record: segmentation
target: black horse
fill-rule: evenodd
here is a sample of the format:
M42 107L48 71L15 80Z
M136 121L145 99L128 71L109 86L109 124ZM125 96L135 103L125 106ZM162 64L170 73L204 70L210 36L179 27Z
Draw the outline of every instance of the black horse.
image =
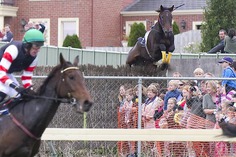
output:
M32 157L37 154L40 146L40 138L52 119L56 112L61 102L72 104L74 105L77 111L82 113L88 111L92 105L91 97L85 85L84 79L82 75L77 66L78 62L78 58L77 56L73 64L66 61L60 53L60 64L55 67L44 82L35 95L28 96L27 100L23 100L15 105L9 104L10 106L9 113L0 117L0 157Z
M162 63L161 68L163 70L167 69L172 55L171 53L175 50L174 39L174 37L172 25L172 12L174 9L174 4L172 7L168 8L164 7L161 5L159 10L155 11L159 12L158 21L152 28L152 29L145 34L145 45L142 45L138 40L135 45L129 52L126 62L129 66L134 65L148 65L158 61L162 59ZM165 56L167 52L168 56Z

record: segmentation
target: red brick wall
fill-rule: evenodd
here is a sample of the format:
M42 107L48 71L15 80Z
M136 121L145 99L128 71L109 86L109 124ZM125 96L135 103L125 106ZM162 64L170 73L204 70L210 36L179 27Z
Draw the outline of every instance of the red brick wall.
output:
M201 21L203 20L203 16L201 15L177 15L179 16L174 15L173 18L173 19L177 24L179 27L181 32L192 30L192 22L195 21ZM128 17L124 17L123 20L123 25L125 25L125 21L145 21L147 19L152 22L152 23L148 22L147 25L147 30L151 29L150 28L154 21L157 21L158 14L155 16L140 16L134 17L136 16ZM186 22L186 29L182 29L180 24L182 20L185 20Z
M44 1L38 1L20 0L16 2L16 6L20 8L17 13L17 17L9 18L5 18L5 23L9 23L11 25L11 29L14 35L14 40L21 40L24 34L25 33L21 32L22 28L19 21L23 18L28 21L31 18L50 18L50 45L57 45L58 41L58 18L79 18L79 37L81 41L83 47L90 46L121 46L121 42L123 30L123 26L125 25L125 21L138 20L144 20L148 19L151 21L157 20L157 16L145 17L121 17L120 13L124 7L136 0L72 0L60 1L56 0ZM187 22L187 26L186 31L192 29L191 22L192 20L197 21L202 21L202 15L193 15L189 16L174 16L174 20L179 24L183 18ZM149 26L146 28L150 28L151 24L149 22Z
M121 18L120 16L120 12L122 8L123 1L111 0L75 0L59 1L55 0L45 1L34 1L22 0L15 3L19 8L17 15L13 22L15 26L12 30L14 34L14 39L21 40L24 33L20 32L21 28L20 21L23 18L28 21L29 18L50 18L50 41L51 45L57 45L58 41L58 18L70 18L79 17L79 36L83 47L90 46L120 46L120 29L121 31L120 22ZM124 2L128 3L132 0L124 0Z

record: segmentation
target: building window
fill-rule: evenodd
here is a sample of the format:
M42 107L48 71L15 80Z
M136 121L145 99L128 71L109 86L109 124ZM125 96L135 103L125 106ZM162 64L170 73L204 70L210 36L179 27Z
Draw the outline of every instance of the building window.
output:
M79 28L78 30L79 23L79 19L77 18L59 18L58 21L58 46L62 46L64 40L67 35L71 35L76 34L79 38Z
M37 18L32 18L28 20L34 23L34 24L38 23L39 24L43 24L45 26L45 30L43 34L44 34L45 41L44 45L50 45L50 19L40 18L35 19Z
M193 21L192 24L192 29L195 30L200 30L201 29L202 21Z
M146 30L146 21L131 21L126 21L125 28L125 35L128 36L130 35L131 28L132 24L134 24L136 22L137 24L142 23L144 24Z

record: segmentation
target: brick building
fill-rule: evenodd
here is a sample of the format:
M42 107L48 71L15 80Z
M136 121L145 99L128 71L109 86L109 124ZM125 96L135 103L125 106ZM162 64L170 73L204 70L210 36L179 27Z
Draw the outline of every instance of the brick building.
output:
M130 26L135 22L143 22L148 30L153 23L156 22L158 14L155 11L161 4L165 6L170 6L174 5L177 6L184 3L185 5L179 8L173 12L173 20L177 22L181 29L181 32L193 29L197 29L201 24L203 16L203 7L206 6L206 0L175 0L174 2L170 0L94 0L3 0L0 7L1 12L0 13L0 27L3 27L7 23L11 25L11 29L14 34L14 40L20 40L24 34L22 24L29 21L38 22L42 22L47 27L45 34L46 40L46 44L50 45L61 46L66 35L67 34L77 34L81 41L83 47L92 46L96 47L103 46L101 47L110 46L121 46L121 41L124 33L129 36ZM181 24L184 26L184 22L186 26L181 28Z

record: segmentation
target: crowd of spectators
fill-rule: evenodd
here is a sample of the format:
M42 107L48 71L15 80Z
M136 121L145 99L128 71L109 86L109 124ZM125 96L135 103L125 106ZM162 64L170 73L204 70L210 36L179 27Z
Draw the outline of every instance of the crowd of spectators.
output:
M0 40L3 42L9 42L13 41L13 32L11 30L11 26L9 24L5 24L4 28L1 30L0 31ZM24 31L26 31L30 29L36 29L42 32L43 34L44 32L46 27L45 27L43 23L39 22L35 22L29 21L24 27Z
M143 98L142 105L142 126L144 129L149 128L163 129L172 128L209 129L219 129L218 121L223 118L224 122L236 124L236 88L233 86L235 82L232 80L207 80L211 77L215 77L213 74L205 72L200 68L196 68L193 72L193 77L205 78L209 78L206 80L181 80L182 75L177 72L173 73L173 77L179 77L179 80L168 80L167 87L163 88L159 83L153 83L146 87L142 86L142 94ZM134 88L129 88L125 89L122 85L120 91L120 96L126 93L127 97L123 97L122 101L120 101L119 110L121 116L124 112L125 117L132 112L132 110L136 112L135 118L131 116L132 121L137 121L138 93L137 86ZM223 57L218 63L223 67L222 78L236 78L235 72L236 64L230 57ZM148 142L142 145L151 152L158 151L158 149L154 149L157 143L152 142ZM209 156L213 155L216 145L210 144L210 151L206 152ZM198 156L198 152L194 151L192 147L188 147L187 150L189 154L194 154ZM133 128L137 127L137 122L136 125L124 125L125 127L119 126L122 128ZM131 157L134 153L133 149L132 152L128 151L127 152ZM131 91L133 91L133 96L129 96ZM168 144L164 142L165 148L167 148ZM125 118L125 122L128 124L128 119ZM168 155L168 151L165 151ZM229 72L233 74L228 74Z

